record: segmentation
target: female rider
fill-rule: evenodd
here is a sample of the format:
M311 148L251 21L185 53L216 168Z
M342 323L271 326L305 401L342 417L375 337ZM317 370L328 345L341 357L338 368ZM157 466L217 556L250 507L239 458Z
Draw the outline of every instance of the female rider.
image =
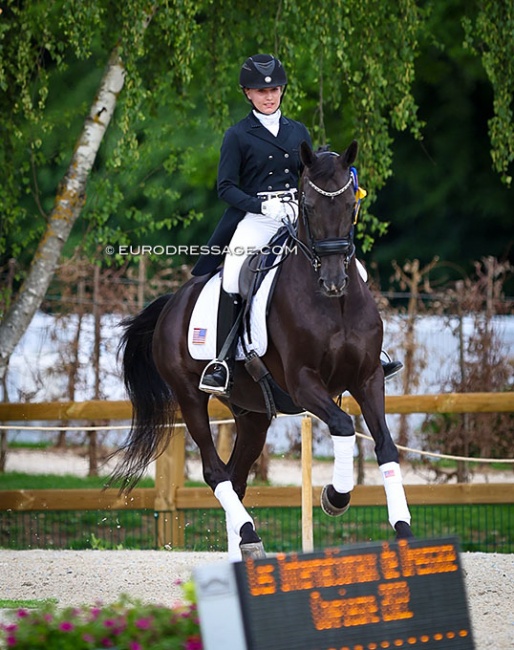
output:
M229 252L224 258L223 273L218 315L217 338L217 351L218 355L241 309L238 285L239 273L244 261L251 250L264 246L281 227L284 216L294 222L298 213L298 186L302 168L299 152L302 140L311 145L310 135L303 123L284 117L280 108L287 84L287 77L281 62L272 55L258 54L247 58L240 71L239 85L253 108L246 117L226 131L221 148L217 185L219 197L229 205L208 243L208 247L215 251L228 247ZM222 359L216 359L207 364L198 387L207 392L225 395L229 394L237 337ZM224 255L213 253L200 258L192 272L194 276L214 272ZM384 364L384 372L391 374L401 363Z

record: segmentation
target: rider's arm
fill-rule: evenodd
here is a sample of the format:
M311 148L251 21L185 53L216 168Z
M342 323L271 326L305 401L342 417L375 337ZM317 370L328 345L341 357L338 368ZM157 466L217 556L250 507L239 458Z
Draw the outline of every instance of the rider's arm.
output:
M262 199L251 195L243 191L240 186L241 182L241 177L244 172L243 166L247 157L242 149L242 144L237 134L233 129L229 129L225 134L222 144L218 169L218 179L217 184L218 196L230 205L246 212L261 213Z

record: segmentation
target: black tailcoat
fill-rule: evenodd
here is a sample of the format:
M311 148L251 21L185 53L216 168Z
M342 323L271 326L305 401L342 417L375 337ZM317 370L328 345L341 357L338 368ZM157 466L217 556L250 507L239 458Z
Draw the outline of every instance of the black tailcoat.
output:
M311 141L308 131L302 123L281 116L279 132L276 137L263 126L251 111L248 116L226 131L221 148L217 185L219 197L229 204L207 244L211 252L202 255L192 271L193 275L202 275L213 272L223 259L222 249L228 245L239 223L247 212L260 213L263 199L257 196L258 192L272 192L290 189L297 189L301 172L300 145L304 140L311 146Z

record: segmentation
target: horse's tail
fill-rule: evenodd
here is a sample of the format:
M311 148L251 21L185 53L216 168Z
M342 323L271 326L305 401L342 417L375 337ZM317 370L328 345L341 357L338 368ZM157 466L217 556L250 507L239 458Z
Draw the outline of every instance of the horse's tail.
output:
M124 456L109 478L109 484L122 482L120 491L130 491L142 476L148 464L162 453L169 441L174 423L177 406L174 394L158 373L152 354L152 340L158 318L171 295L167 294L156 299L138 315L124 319L120 324L124 329L118 349L118 358L122 358L123 378L133 409L132 425L126 441L120 450Z

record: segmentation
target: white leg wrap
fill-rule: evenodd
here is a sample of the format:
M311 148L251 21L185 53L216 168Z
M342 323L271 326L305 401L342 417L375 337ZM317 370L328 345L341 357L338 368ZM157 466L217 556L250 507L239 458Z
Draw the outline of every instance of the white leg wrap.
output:
M400 465L395 462L389 462L379 466L381 471L386 495L389 521L392 527L399 521L404 521L410 525L411 517L407 503L403 486Z
M219 501L225 511L227 520L230 523L235 534L239 535L241 527L249 521L254 528L253 521L236 494L232 486L231 481L223 481L214 489L214 494Z
M331 436L333 442L334 456L334 463L332 484L337 492L342 493L348 493L353 489L354 485L353 465L354 461L354 447L356 438L355 434L351 436Z
M240 547L241 538L239 534L235 532L230 520L228 513L226 513L226 525L228 545L228 558L230 562L237 562L242 560L242 555Z

